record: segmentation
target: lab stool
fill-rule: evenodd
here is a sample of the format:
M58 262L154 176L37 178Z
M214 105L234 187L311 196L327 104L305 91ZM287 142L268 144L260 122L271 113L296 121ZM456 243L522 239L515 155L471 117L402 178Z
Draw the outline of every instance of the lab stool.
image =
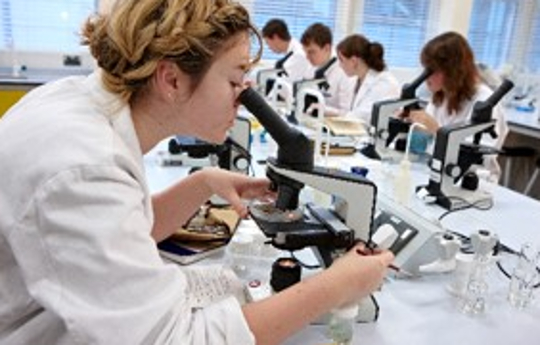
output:
M527 146L516 146L512 147L508 146L503 146L501 151L499 155L506 157L504 166L503 185L509 188L510 177L512 169L512 163L515 158L525 158L534 157L537 153L535 149L531 147Z
M538 176L540 168L540 158L538 159L537 159L535 164L536 166L534 171L533 174L529 180L525 189L524 192L525 195L529 195L534 184Z

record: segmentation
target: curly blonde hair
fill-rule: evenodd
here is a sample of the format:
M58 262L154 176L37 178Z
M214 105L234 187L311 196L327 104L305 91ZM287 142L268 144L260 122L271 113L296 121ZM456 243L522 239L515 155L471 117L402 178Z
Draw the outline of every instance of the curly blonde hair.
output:
M156 70L159 61L166 59L175 62L181 70L191 77L192 83L191 87L194 91L214 60L218 53L231 46L230 39L241 33L248 33L256 37L259 47L253 63L260 58L262 47L260 36L250 20L249 14L243 6L228 0L117 0L110 13L98 15L89 19L84 25L82 35L84 45L88 45L99 66L103 70L102 77L105 87L110 91L119 95L129 103L144 86Z

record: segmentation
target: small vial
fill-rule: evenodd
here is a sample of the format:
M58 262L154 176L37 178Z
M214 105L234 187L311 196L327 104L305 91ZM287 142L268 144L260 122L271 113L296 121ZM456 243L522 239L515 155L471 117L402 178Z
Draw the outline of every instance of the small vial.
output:
M335 344L340 345L351 345L354 337L354 333L356 318L358 311L358 304L354 304L348 306L337 309L332 312L330 319L328 323L328 338L332 340Z

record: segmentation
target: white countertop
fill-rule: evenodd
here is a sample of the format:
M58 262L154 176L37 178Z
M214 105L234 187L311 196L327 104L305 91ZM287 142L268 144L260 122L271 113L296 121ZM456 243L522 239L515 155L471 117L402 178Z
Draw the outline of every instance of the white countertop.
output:
M396 344L419 345L423 344L454 345L458 344L481 345L535 344L540 340L540 302L523 311L514 310L506 300L509 280L495 269L490 272L490 286L487 310L484 316L470 317L459 312L457 299L446 292L446 286L452 279L451 275L424 276L414 279L388 279L381 291L375 294L380 307L380 317L376 323L357 324L354 344L387 345ZM504 244L516 249L526 240L540 245L540 202L497 185L489 187L494 196L494 207L488 211L470 209L447 216L442 223L445 227L467 235L481 229L488 229L496 233ZM363 165L371 168L368 176L379 184L379 192L391 197L393 188L391 181L385 179L385 169L394 169L377 162L370 161L358 155L353 157L329 158L328 165L346 170L355 165ZM154 152L167 146L163 144L145 158L150 190L157 191L186 175L187 167L162 167L157 164ZM289 339L285 345L330 344L323 326L310 326ZM425 204L411 195L409 206L414 212L430 219L436 218L446 211L438 206ZM412 165L413 186L427 183L427 167L423 165ZM259 158L264 158L270 148L255 143L252 153ZM264 166L253 162L257 175L264 172ZM508 263L503 257L503 264ZM537 290L537 300L540 295Z

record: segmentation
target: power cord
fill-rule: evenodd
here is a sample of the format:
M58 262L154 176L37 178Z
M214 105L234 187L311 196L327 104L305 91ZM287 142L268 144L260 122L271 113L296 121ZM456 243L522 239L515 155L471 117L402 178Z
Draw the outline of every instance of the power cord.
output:
M462 240L463 247L461 248L462 252L472 254L472 247L470 241L470 237L458 232L451 230L446 231L460 238L461 242ZM521 254L517 251L504 244L499 240L495 247L494 246L493 255L497 255L500 253L505 253L519 257ZM496 265L500 272L508 279L512 279L512 275L505 269L500 260L496 260ZM540 282L539 282L533 286L534 290L540 288ZM537 272L540 274L540 268L536 267Z
M479 210L485 211L491 209L493 206L493 201L490 199L485 199L479 200L473 203L471 203L463 198L455 196L449 196L448 199L460 201L466 205L449 210L442 214L438 219L440 221L447 216L453 213L460 211L466 210L472 208ZM486 204L486 201L490 202Z

